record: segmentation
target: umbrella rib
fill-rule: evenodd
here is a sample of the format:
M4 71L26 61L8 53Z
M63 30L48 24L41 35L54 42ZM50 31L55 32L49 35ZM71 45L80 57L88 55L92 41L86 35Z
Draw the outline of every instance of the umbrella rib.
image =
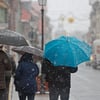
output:
M86 47L84 48L84 51L80 48L81 46L79 46L74 43L74 45L76 45L78 48L81 49L82 52L88 57L88 55L87 55L89 53L89 50L88 51ZM84 47L84 46L83 47ZM85 52L85 53L84 52ZM88 52L88 53L87 52ZM91 52L90 53L91 53Z
M74 66L76 61L76 56L74 56L74 52L71 52L75 62L74 61ZM72 48L70 44L69 43L70 51L72 51Z
M81 50L87 58L88 61L89 57L86 52L84 53L84 51L79 47L81 46L76 45L74 42L74 46L75 44L77 48L78 47L80 50L80 52ZM83 61L86 61L84 60L80 59ZM77 58L77 57L76 56L76 58ZM80 61L80 63L81 63L81 62Z

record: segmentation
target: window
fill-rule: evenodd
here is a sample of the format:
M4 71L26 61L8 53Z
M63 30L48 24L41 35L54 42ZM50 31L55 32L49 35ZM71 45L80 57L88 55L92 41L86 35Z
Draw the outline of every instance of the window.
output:
M6 23L7 21L7 9L5 8L0 8L0 23Z

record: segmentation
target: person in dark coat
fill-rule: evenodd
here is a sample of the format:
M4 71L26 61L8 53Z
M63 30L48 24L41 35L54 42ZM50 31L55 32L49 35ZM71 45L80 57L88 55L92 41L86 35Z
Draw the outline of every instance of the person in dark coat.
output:
M3 50L3 45L0 45L0 100L9 100L7 98L8 96L9 86L11 75L12 68L10 59L6 52L4 51Z
M20 100L26 100L26 97L28 97L28 100L34 100L35 94L37 90L36 76L37 77L39 73L39 71L38 66L34 63L33 62L32 54L26 53L21 57L21 58L19 62L18 66L15 73L15 77L14 84L15 82L16 91L18 91L19 97Z
M72 68L74 67L62 66L53 66L53 65L49 60L45 59L43 60L42 69L42 76L45 82L46 81L48 82L49 92L49 96L50 100L58 100L58 99L60 95L60 100L69 100L70 89L71 85L71 73L75 73L78 69L78 67Z

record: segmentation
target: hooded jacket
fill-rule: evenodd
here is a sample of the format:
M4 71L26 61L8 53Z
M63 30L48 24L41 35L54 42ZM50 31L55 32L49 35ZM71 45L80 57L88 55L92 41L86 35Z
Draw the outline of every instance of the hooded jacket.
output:
M38 76L39 72L38 66L34 63L33 62L32 55L27 53L25 53L21 58L18 65L17 69L15 73L15 80L14 84L15 82L16 91L19 91L23 93L31 94L36 92L37 90L36 77Z

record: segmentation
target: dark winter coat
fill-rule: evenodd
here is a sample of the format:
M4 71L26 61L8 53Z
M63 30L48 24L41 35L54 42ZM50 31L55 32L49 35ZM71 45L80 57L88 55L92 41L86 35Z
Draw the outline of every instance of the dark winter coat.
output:
M71 85L71 73L75 73L77 71L78 67L75 68L71 67L66 66L68 67L62 66L56 66L56 67L52 65L54 64L49 63L51 62L46 59L44 59L42 66L42 73L46 75L45 79L46 77L46 81L48 81L49 87L51 87L55 85L55 87L60 88L64 88L69 87L70 89Z
M22 92L22 93L31 94L35 93L37 90L36 76L39 74L39 70L37 65L33 63L31 57L29 58L27 55L25 59L23 58L21 58L21 59L18 66L16 71L15 74L15 79L14 83L15 83L16 90Z
M8 88L9 81L6 80L8 76L10 78L11 75L8 75L7 72L11 72L11 64L10 59L6 53L4 51L0 50L0 89L4 89Z

